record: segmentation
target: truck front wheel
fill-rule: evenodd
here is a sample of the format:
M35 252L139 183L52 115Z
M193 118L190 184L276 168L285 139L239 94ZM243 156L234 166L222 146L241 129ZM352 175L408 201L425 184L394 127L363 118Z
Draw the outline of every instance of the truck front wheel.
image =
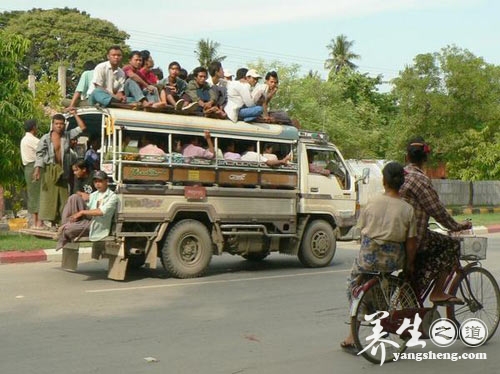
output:
M331 262L334 256L336 249L336 239L333 228L327 221L321 220L314 220L308 224L303 236L301 246L299 250L298 257L302 264L307 267L321 267L328 266Z
M162 261L165 268L171 275L177 278L191 278L201 276L207 268L211 260L212 254L212 241L208 230L205 225L195 220L190 219L186 219L179 222L169 231L162 250Z

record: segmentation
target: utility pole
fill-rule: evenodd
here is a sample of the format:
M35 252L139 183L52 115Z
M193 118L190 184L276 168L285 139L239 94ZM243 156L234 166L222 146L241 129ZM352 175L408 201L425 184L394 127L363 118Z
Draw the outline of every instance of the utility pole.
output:
M58 68L58 82L60 87L60 91L62 98L65 98L66 96L66 68L64 65L60 65Z
M33 93L33 97L35 95L36 91L36 79L31 66L29 70L28 81L28 86L29 90Z

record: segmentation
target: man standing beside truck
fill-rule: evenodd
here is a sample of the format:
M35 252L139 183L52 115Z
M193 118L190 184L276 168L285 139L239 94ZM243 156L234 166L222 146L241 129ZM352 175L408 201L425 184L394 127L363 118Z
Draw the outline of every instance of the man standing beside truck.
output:
M39 214L39 219L51 221L54 225L62 215L62 212L68 198L68 183L70 175L72 171L71 166L72 159L70 153L70 140L77 137L86 129L86 126L75 110L71 111L78 125L79 126L69 131L65 131L65 117L61 114L57 114L52 117L52 127L51 131L43 136L37 146L36 155L35 168L33 176L34 180L41 180L41 184Z

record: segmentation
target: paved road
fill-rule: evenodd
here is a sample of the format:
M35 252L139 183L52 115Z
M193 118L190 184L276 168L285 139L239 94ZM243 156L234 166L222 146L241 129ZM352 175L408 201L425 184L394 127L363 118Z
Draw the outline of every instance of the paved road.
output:
M489 373L498 372L500 340L498 334L487 345L475 350L466 349L460 342L447 349L439 349L427 342L434 352L486 352L490 356L484 361L409 361L387 364L380 368L358 357L351 356L341 351L337 345L347 331L346 319L345 279L357 249L355 244L341 243L331 267L320 269L303 269L295 257L275 255L256 265L228 255L214 258L207 277L193 280L166 279L162 269L137 271L127 282L116 282L106 279L105 262L90 262L82 264L77 273L61 271L55 263L0 265L0 374L56 373L229 373L288 373L356 373L382 370L387 373L441 373L452 370L456 373L482 372ZM484 264L498 277L500 273L500 235L490 235L489 258ZM146 357L154 357L158 362L146 362Z

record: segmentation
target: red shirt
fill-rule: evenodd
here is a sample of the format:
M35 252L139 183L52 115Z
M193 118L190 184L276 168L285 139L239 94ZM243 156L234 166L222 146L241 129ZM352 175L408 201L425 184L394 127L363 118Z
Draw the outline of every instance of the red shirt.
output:
M144 67L140 69L139 74L146 82L153 85L157 84L158 80L157 76L150 70L146 71L146 70Z
M122 69L127 77L128 79L133 74L137 74L141 79L147 83L149 83L149 82L140 70L135 68L129 64L127 65L125 65ZM142 89L143 89L147 86L145 85L139 84Z

